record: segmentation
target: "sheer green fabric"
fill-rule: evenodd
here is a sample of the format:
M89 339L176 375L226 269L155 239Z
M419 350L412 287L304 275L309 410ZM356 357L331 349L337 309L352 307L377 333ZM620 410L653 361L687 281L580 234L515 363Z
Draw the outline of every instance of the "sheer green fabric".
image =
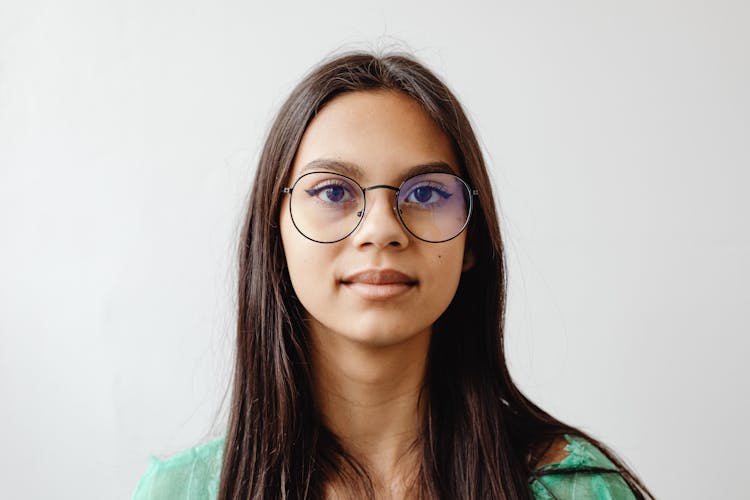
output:
M568 442L564 449L569 454L559 462L544 465L537 470L538 475L531 483L532 496L537 500L569 499L582 500L628 500L635 499L635 495L617 470L615 466L599 449L583 438L567 435L565 437ZM546 471L557 472L557 474L538 474ZM596 471L586 470L596 468Z
M131 500L215 500L218 495L218 485L220 477L224 444L224 437L216 440L190 448L166 459L159 459L152 456L147 470L140 480L133 495Z
M565 435L568 444L564 449L568 454L562 461L541 466L537 472L552 471L566 471L566 473L540 475L530 481L533 497L537 500L630 500L636 498L625 481L616 471L615 466L592 444L581 438ZM224 444L224 437L192 448L166 459L151 457L148 469L140 480L131 500L213 500L217 498ZM607 471L587 472L583 469L600 468Z

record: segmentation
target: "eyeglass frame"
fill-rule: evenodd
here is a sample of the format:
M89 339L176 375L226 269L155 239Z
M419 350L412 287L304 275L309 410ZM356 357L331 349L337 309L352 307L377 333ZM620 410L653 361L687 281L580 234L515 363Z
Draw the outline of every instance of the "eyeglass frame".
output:
M364 219L365 212L367 204L366 192L376 189L389 189L395 191L395 211L402 226L409 233L416 238L427 243L444 243L456 238L465 230L469 223L473 210L473 200L475 196L479 196L478 190L473 188L463 179L459 176L452 173L436 171L437 172L424 172L410 176L402 181L398 187L382 184L366 187L362 187L355 179L337 172L323 171L312 171L299 176L290 187L282 187L282 194L290 194L289 212L292 223L300 234L307 239L314 242L324 244L330 244L339 242L345 239L354 233ZM308 236L297 226L292 211L291 197L294 189L298 182L304 177L313 174L330 174L337 175L351 181L361 190L363 203L361 210L358 211L357 216L359 219L357 223L351 231L341 238L330 242L316 240ZM403 220L398 202L400 191L407 182L416 177L423 175L427 175L431 173L449 175L459 180L466 188L469 195L469 205L465 223L455 235L448 239L437 241L428 240L421 238L414 233Z

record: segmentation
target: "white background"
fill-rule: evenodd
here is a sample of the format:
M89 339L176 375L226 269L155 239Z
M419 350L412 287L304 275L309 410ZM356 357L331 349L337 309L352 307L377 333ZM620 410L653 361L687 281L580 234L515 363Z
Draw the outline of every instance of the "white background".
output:
M303 73L324 56L339 48L407 48L444 77L465 104L486 150L498 196L510 267L509 344L511 370L528 395L551 413L594 434L618 451L660 498L745 498L748 406L748 211L750 112L750 4L742 1L514 2L339 2L273 3L186 1L4 1L0 5L0 444L0 481L4 498L126 499L146 467L148 454L166 455L223 432L220 408L229 376L234 323L235 251L241 214L263 135L276 109Z

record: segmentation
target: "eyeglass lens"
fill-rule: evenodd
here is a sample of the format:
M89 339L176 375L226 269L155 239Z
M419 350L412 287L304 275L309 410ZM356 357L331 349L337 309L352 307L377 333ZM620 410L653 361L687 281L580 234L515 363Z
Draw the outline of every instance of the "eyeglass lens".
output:
M341 240L354 231L362 218L365 206L364 191L355 181L339 174L324 172L313 172L302 176L294 183L290 204L292 220L299 231L309 239L320 242L333 242ZM444 173L427 173L408 178L399 189L397 204L399 215L406 229L419 239L432 242L442 242L453 238L460 233L466 224L470 213L471 193L468 187L459 177Z

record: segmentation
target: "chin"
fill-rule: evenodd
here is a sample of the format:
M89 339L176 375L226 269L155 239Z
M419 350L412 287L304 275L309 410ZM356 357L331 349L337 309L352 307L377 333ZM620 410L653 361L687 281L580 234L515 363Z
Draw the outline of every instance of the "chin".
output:
M348 339L365 347L374 348L384 348L401 345L413 341L417 341L426 336L429 337L431 330L431 326L420 330L404 330L403 324L391 326L385 325L381 323L377 325L361 325L353 331L348 331L343 335Z

